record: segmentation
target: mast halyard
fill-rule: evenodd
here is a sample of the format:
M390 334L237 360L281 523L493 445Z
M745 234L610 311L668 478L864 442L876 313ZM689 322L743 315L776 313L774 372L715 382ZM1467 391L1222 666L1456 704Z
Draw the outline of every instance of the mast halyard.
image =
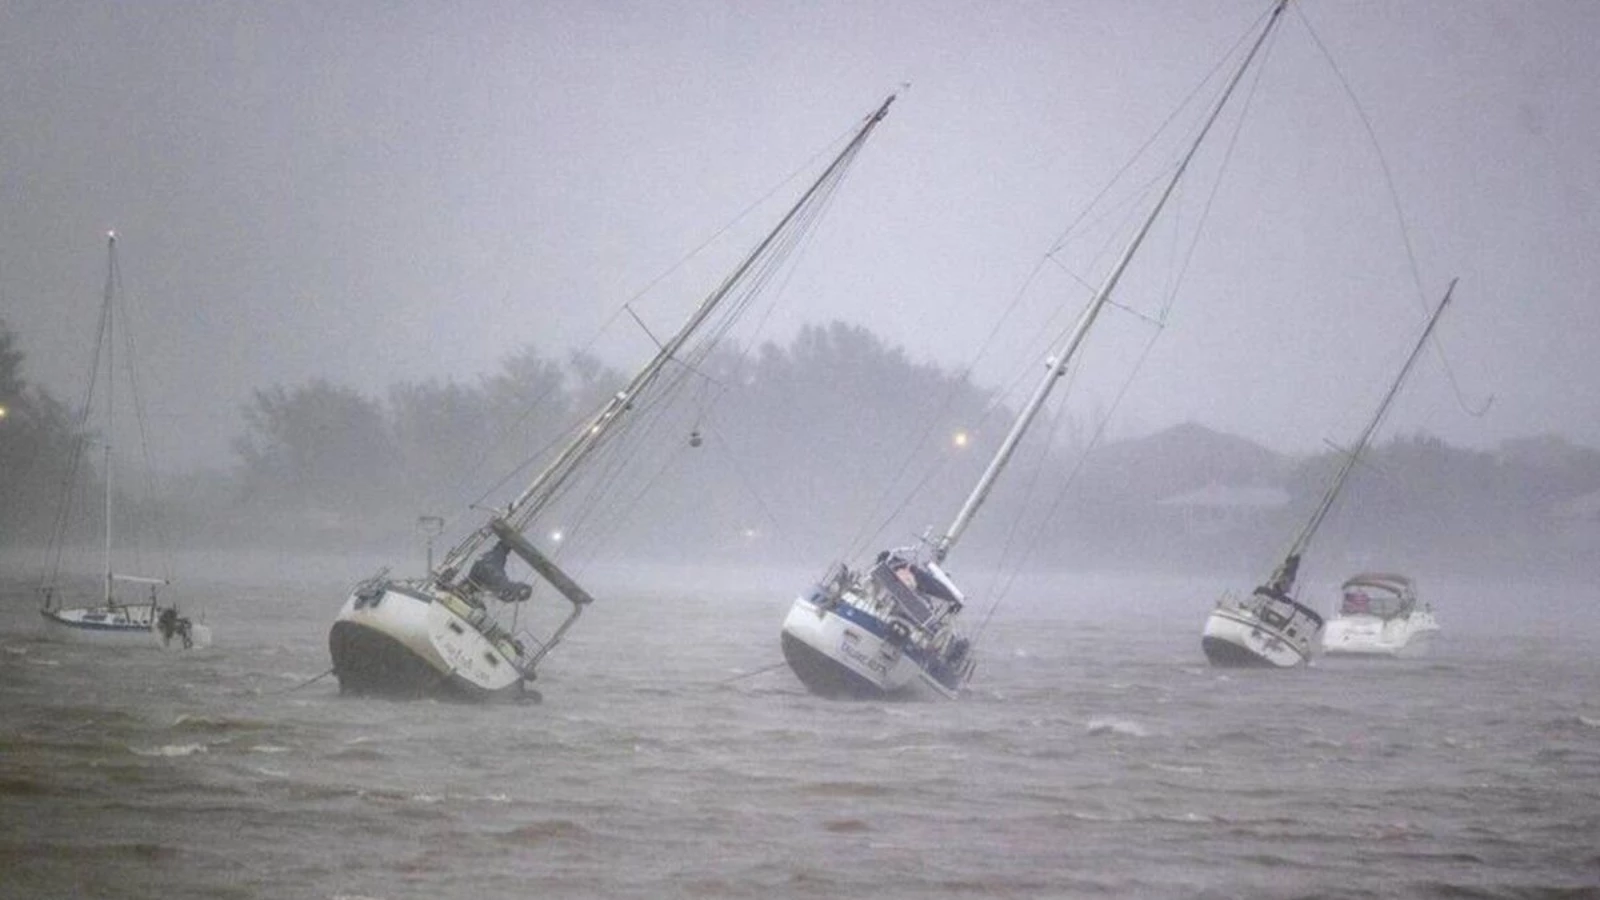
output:
M492 523L495 519L521 533L575 472L581 462L594 453L625 417L632 405L653 383L693 335L775 243L830 185L836 182L899 95L891 94L868 116L851 139L778 222L714 291L704 298L694 312L627 385L611 397L564 448L517 497L488 524L470 534L443 558L431 576L447 578L494 533Z
M1452 279L1442 299L1430 317L1420 337L1373 415L1344 459L1334 478L1305 526L1295 540L1269 583L1285 593L1292 587L1299 559L1309 547L1312 540L1360 458L1366 449L1424 348L1446 306L1450 301L1458 279Z
M935 559L943 561L987 498L994 484L1014 453L1020 441L1041 410L1057 379L1064 375L1073 357L1175 190L1213 125L1279 20L1288 0L1278 0L1245 57L1232 75L1185 154L1167 181L1159 197L1062 344L1047 360L1048 372L1036 387L974 488L934 548Z
M116 279L116 234L112 230L108 235L108 265L106 282L103 295L102 332L106 350L106 386L107 410L104 455L104 492L103 505L104 527L104 552L103 595L104 603L109 607L114 598L113 553L113 499L114 493L112 444L115 439L115 323L114 294Z

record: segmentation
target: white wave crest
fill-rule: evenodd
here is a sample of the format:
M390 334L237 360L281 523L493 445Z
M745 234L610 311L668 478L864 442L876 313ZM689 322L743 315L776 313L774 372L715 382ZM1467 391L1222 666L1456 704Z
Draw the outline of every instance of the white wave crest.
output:
M1091 735L1112 734L1136 737L1146 737L1150 733L1147 727L1135 721L1108 717L1096 717L1090 719L1086 726L1087 733Z
M154 748L147 748L129 747L130 751L139 756L150 757L182 757L207 752L207 747L202 744L183 744L179 745L166 745Z

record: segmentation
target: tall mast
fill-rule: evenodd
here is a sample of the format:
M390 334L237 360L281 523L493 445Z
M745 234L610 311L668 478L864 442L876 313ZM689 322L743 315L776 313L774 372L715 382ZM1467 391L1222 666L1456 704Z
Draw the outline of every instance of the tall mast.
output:
M1457 280L1452 279L1443 298L1431 316L1416 344L1407 358L1399 374L1383 398L1378 408L1343 461L1336 475L1310 519L1291 547L1286 557L1286 564L1278 569L1281 575L1289 566L1288 561L1302 555L1331 508L1338 494L1368 445L1418 358L1442 313L1449 302Z
M104 600L109 606L113 599L112 539L113 487L112 444L114 439L115 405L115 333L114 289L116 278L116 233L108 232L108 264L102 312L107 353L107 409L104 457L105 461L104 527Z
M1085 336L1110 298L1124 271L1132 260L1237 86L1280 18L1287 0L1278 0L1251 48L1231 77L1195 139L1167 182L1158 199L1063 343L1047 360L1048 372L1037 386L975 487L935 548L935 557L941 561L946 557L987 497L999 475L1009 461L1021 439L1040 411L1056 380L1063 375Z
M520 532L562 484L622 420L638 396L653 383L664 368L746 274L831 181L838 177L885 115L898 95L891 94L864 122L852 138L781 219L713 292L703 299L695 311L641 371L585 424L582 430L507 508L501 518ZM468 536L443 559L438 571L448 571L486 539L491 530L486 527Z

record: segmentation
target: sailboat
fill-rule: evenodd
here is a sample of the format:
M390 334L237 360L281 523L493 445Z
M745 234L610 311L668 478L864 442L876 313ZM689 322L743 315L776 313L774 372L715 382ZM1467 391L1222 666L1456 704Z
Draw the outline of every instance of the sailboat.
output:
M848 142L772 228L636 374L573 432L570 439L520 494L457 544L421 579L398 579L383 570L355 586L328 633L333 670L344 693L404 698L438 696L475 701L539 697L529 686L539 667L595 598L526 535L536 520L588 469L600 469L596 455L653 404L691 372L694 359L685 346L703 329L713 343L811 226L896 97L891 95L859 125ZM540 634L516 625L515 610L532 596L532 586L509 577L506 567L514 555L566 602L565 612ZM503 624L500 612L512 609L511 626Z
M1417 342L1370 420L1344 458L1316 507L1269 580L1244 597L1226 595L1218 600L1203 627L1202 648L1212 665L1231 667L1294 667L1309 663L1318 648L1324 625L1323 616L1294 597L1297 574L1303 556L1374 435L1449 302L1455 286L1453 279L1440 302L1433 312Z
M870 564L855 566L836 561L820 580L793 601L781 629L781 650L790 669L810 692L824 697L848 699L956 699L971 678L977 662L974 641L960 629L960 614L968 601L945 568L947 559L1000 477L1058 381L1065 374L1083 342L1186 173L1190 164L1284 12L1287 0L1280 0L1274 7L1141 222L1073 326L1045 361L1045 371L943 536L879 552Z
M120 337L131 352L132 342L117 331L120 278L115 231L108 234L108 263L98 331L78 426L40 588L42 599L41 612L49 635L66 639L125 646L153 645L174 649L191 649L211 644L211 628L182 614L175 605L162 605L158 590L169 583L169 577L126 571L120 564L130 558L133 547L120 542L114 449L120 442L116 431L117 395L116 343ZM73 605L68 598L73 592L64 559L66 548L72 540L76 489L94 427L98 427L103 450L102 495L99 499L103 525L99 596L96 600ZM130 359L125 363L135 414L141 417L139 432L143 436L142 410ZM102 420L94 421L96 390L103 392Z
M1363 572L1348 578L1341 587L1339 608L1328 621L1322 637L1323 652L1328 655L1397 657L1422 655L1440 626L1430 603L1419 601L1414 580L1406 575L1381 572Z

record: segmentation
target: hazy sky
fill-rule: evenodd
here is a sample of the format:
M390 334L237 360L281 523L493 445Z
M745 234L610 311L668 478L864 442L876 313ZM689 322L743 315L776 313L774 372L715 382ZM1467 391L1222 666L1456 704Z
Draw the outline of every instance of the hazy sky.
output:
M31 377L64 399L77 397L103 276L103 233L114 226L139 331L147 403L174 459L223 463L251 388L323 377L375 394L398 379L473 378L525 343L558 353L587 342L618 305L834 140L901 82L911 84L866 152L763 334L783 342L801 322L847 318L905 346L913 358L963 365L1060 230L1266 9L1264 0L982 2L542 3L88 3L3 0L0 18L0 316L21 335ZM1392 422L1476 447L1551 430L1600 447L1599 302L1600 4L1585 1L1300 2L1280 36L1167 332L1116 417L1124 434L1195 420L1291 451L1351 437L1375 402L1424 317L1380 169L1358 119L1305 31L1309 21L1361 100L1391 167L1429 300L1459 275L1458 303L1439 331L1466 400L1496 399L1481 419L1462 412L1436 355L1424 360ZM639 337L599 345L610 361L631 366L647 351ZM1029 345L1020 341L978 374L1003 381ZM1081 294L1040 300L1075 311Z

